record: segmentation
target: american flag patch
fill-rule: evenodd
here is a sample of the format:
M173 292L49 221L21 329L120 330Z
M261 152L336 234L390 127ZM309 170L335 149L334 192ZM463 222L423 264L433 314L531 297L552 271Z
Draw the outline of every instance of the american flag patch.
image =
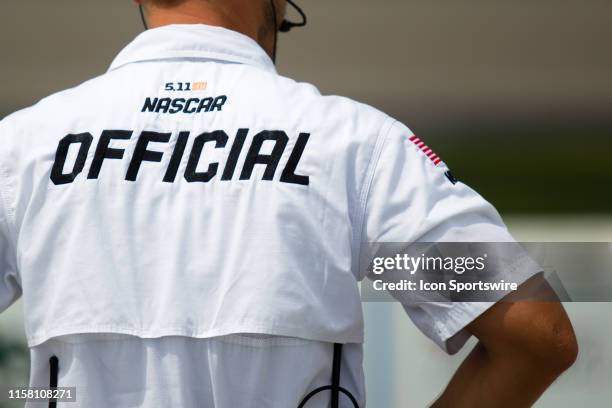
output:
M435 153L431 148L430 148L422 141L415 135L414 135L409 138L409 140L417 146L422 152L426 154L429 159L437 166L441 163L442 163L442 161Z

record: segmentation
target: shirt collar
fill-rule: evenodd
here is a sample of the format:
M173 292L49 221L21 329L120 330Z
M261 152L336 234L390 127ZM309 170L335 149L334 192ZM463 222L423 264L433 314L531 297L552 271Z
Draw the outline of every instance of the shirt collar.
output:
M225 28L201 24L190 25L182 24L180 25L170 25L148 30L142 33L120 52L111 65L109 70L111 71L130 63L160 60L189 59L214 60L251 65L276 72L275 64L259 44L249 37L240 33Z

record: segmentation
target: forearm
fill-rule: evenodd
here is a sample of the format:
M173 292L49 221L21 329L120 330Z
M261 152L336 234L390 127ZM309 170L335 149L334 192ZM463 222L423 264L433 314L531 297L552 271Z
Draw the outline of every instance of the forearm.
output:
M563 371L552 367L547 363L539 364L537 360L527 356L508 352L500 355L494 355L488 352L480 342L469 355L456 372L442 395L431 407L436 408L461 408L465 407L474 408L480 407L513 408L530 407L542 394L558 376Z

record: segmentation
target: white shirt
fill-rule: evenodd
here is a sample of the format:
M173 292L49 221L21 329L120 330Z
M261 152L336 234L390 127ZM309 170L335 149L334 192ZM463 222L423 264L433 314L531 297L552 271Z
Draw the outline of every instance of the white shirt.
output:
M172 25L145 32L119 54L106 74L41 101L36 105L5 118L0 125L0 311L23 293L26 333L32 352L32 385L48 381L48 357L55 353L60 359L59 384L105 394L113 406L190 406L202 400L205 407L290 407L331 371L331 343L346 343L342 377L364 405L362 362L363 323L359 293L361 248L365 242L389 242L485 240L504 241L513 240L494 208L466 185L449 181L446 165L405 126L373 108L342 97L321 95L314 86L281 77L262 48L248 37L226 29L201 25ZM469 336L463 328L491 304L403 304L418 327L448 353L457 351ZM234 342L236 333L255 333L298 343L294 348L280 347L276 339L258 339L266 351ZM106 366L114 374L107 390L93 390ZM528 264L520 271L523 280L537 272L536 264ZM252 377L254 369L269 378L278 376L278 382ZM109 406L92 397L84 407Z

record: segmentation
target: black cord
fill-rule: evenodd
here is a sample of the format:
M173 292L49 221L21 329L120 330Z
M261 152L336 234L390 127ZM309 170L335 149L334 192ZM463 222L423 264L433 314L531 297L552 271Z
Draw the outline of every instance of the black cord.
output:
M275 64L276 62L277 51L278 39L278 25L277 10L275 2L275 0L271 0L271 5L273 14L274 34L274 40L272 54L272 59Z
M332 387L331 391L332 395L331 404L331 408L338 408L339 400L340 375L341 367L342 344L336 343L334 345L333 359L332 372Z
M296 27L304 27L307 23L307 17L303 10L292 0L286 0L290 5L295 8L302 18L302 21L297 23L289 21L285 19L281 22L280 27L278 25L277 9L276 7L275 0L271 0L271 4L273 13L274 30L274 41L272 58L275 63L276 59L278 44L278 31L285 33Z
M148 26L145 16L144 10L142 4L139 4L139 8L140 14L144 28L146 29L144 30L148 30L149 27Z
M331 392L331 408L339 408L339 397L340 393L346 395L352 403L354 408L360 408L356 399L347 389L340 386L340 377L342 353L342 344L334 343L334 347L333 356L331 385L319 387L307 394L297 407L300 408L304 408L307 402L315 395L323 391L330 390Z
M50 369L50 373L49 388L53 389L58 387L59 360L56 356L52 356L49 360ZM49 399L49 408L57 408L57 399Z
M323 386L316 389L312 391L303 399L298 408L304 408L306 404L312 397L320 392L328 390L332 390L333 387L330 385L326 385L328 386ZM352 403L354 408L360 408L356 399L348 390L343 387L337 387L338 391L348 397Z
M282 32L289 32L292 28L305 26L307 23L307 17L303 10L292 0L287 0L288 3L301 15L302 21L298 23L293 22L286 20L283 21L279 29Z

